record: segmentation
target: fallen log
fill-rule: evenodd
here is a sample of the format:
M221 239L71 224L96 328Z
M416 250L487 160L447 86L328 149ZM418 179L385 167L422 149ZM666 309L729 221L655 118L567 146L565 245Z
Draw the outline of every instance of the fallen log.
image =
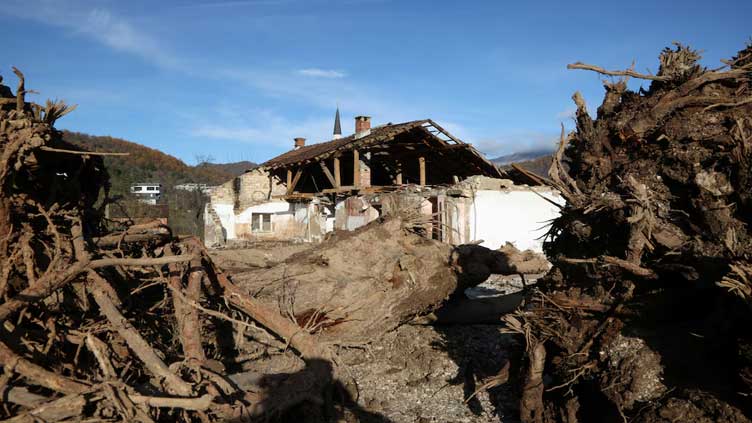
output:
M509 246L495 252L479 245L466 245L455 247L436 241L426 239L407 230L399 218L394 217L375 222L351 233L340 233L314 249L294 255L283 262L269 268L251 268L245 271L235 270L233 274L234 285L246 294L254 293L257 302L273 309L280 310L307 333L315 334L321 342L347 345L366 343L419 316L428 314L438 309L452 296L463 296L463 291L484 281L493 273L500 274L536 273L545 272L550 265L544 258L521 252ZM237 301L231 296L229 301Z

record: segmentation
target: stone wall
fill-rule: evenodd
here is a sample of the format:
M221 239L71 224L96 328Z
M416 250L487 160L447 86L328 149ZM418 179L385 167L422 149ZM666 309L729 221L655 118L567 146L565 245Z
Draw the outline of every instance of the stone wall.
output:
M232 204L237 212L241 212L249 207L269 201L273 197L284 195L286 192L286 187L279 182L276 178L270 178L269 172L259 169L254 169L239 176L213 189L210 194L210 203L215 204Z
M235 216L254 206L267 203L273 199L286 193L286 187L275 178L270 178L269 172L259 169L253 169L211 190L205 212L205 244L208 246L224 244L228 239L233 239L237 237L236 231ZM241 232L246 228L240 226Z

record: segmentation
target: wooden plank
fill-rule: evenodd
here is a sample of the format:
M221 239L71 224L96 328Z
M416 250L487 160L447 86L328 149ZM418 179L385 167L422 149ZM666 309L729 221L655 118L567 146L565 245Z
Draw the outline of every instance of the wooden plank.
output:
M338 188L326 189L322 190L322 193L335 193L352 191L358 188L354 186L342 186Z
M419 156L419 165L420 177L419 175L420 180L419 184L422 186L426 185L426 164L425 157L421 156L420 158Z
M392 191L394 190L394 188L390 186L376 186L372 185L364 188L359 192L364 193L376 193Z
M429 119L428 121L431 125L432 126L440 131L450 139L458 144L465 144L464 142L458 139L452 135L450 133L440 126L433 121Z
M337 184L334 177L331 173L326 165L323 161L320 161L319 163L325 175L333 187L337 187Z
M123 152L107 152L85 151L81 151L62 149L45 146L41 146L40 149L44 151L61 153L77 155L83 155L106 156L127 156L131 153Z
M292 194L294 191L294 189L298 182L302 174L302 168L298 168L293 179L292 180L290 185L288 185L287 194L288 195ZM290 174L291 173L288 173L288 179Z
M360 159L358 150L353 150L353 185L357 187L361 185L360 176Z
M341 179L340 162L338 157L334 157L334 172L335 182L334 187L338 189L341 185Z
M287 169L287 182L286 186L289 188L292 184L292 171L291 169Z

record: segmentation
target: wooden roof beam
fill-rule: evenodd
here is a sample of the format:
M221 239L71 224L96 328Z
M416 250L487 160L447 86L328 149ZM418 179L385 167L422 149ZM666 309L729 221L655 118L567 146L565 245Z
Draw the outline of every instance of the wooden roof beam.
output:
M325 175L333 187L337 187L337 183L334 177L328 168L324 161L320 161L319 163Z
M294 192L295 187L299 181L302 174L302 168L298 168L294 177L288 186L286 195L288 195L288 196ZM288 181L290 180L291 170L288 170Z

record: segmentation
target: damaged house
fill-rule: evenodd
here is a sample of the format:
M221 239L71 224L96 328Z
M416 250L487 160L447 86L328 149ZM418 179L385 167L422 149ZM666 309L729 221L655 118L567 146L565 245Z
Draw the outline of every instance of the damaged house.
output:
M408 207L419 211L425 221L425 233L433 238L453 244L479 242L496 249L505 242L512 242L519 248L540 249L545 224L559 214L555 203L563 203L557 193L547 186L516 185L471 145L460 140L430 119L371 127L370 116L355 117L355 134L341 137L339 114L337 110L333 140L307 145L304 138L295 138L293 149L214 189L205 211L205 243L209 246L221 245L233 240L284 240L319 241L332 230L353 230L397 209Z

